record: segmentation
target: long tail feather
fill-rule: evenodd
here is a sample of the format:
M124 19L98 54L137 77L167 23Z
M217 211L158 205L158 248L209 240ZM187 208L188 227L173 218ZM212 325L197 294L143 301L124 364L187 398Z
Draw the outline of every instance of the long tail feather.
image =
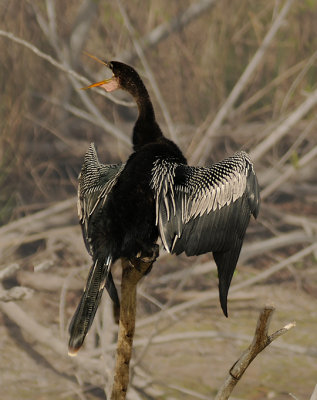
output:
M110 297L116 307L120 308L120 303L116 287L114 283L111 271L109 271L107 281L106 279L106 284L105 286Z
M219 283L219 295L221 307L225 316L228 317L227 304L227 298L230 285L236 266L239 256L242 245L242 240L237 240L232 249L226 252L214 252L213 254L217 267L218 271Z
M113 290L114 285L112 276L108 279L111 263L111 258L108 258L106 263L97 259L94 264L90 269L85 290L84 291L79 304L71 321L69 329L70 336L68 350L69 355L75 355L83 344L85 337L91 326L101 299L104 287L106 286L111 298L115 301L119 299L115 289Z

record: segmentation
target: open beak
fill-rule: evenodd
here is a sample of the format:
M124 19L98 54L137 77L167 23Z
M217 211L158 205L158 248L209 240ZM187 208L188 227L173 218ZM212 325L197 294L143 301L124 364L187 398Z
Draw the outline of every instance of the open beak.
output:
M111 78L98 82L92 84L86 87L80 88L83 90L89 89L95 87L101 87L107 91L108 92L110 92L115 90L119 88L119 84L117 78L113 75ZM83 53L98 62L109 68L109 63L96 57L85 51Z
M107 91L106 87L108 87L111 83L113 79L113 77L110 78L99 82L97 82L92 84L88 86L81 88L83 90L89 89L95 87L102 87L106 89Z
M93 55L92 55L89 53L85 51L83 51L83 53L96 61L108 67L108 63L109 64L107 61L103 60L100 59Z

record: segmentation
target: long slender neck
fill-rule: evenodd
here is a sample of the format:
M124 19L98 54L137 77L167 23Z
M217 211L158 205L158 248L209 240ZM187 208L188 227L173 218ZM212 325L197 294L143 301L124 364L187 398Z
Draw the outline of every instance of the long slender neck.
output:
M141 80L134 86L131 92L137 104L139 113L138 118L135 124L133 132L133 145L135 150L136 150L146 144L155 142L164 135L162 133L156 121L153 106L146 88Z
M138 84L134 86L132 94L135 99L136 102L138 107L139 115L138 119L144 119L151 121L155 121L155 115L152 103L148 92L142 81L141 80L137 83Z

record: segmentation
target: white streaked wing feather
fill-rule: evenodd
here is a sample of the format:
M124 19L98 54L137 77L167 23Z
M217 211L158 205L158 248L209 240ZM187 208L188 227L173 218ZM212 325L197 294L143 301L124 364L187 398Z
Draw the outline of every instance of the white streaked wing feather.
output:
M177 240L181 238L183 226L193 219L207 215L233 203L245 193L247 178L249 169L253 167L246 153L240 152L229 158L208 168L204 167L190 167L159 159L154 163L152 174L151 186L154 192L156 204L156 223L158 226L163 244L167 251L172 251L176 244ZM183 168L184 182L174 184L177 167ZM169 228L169 224L173 224L175 230L174 235L170 236Z

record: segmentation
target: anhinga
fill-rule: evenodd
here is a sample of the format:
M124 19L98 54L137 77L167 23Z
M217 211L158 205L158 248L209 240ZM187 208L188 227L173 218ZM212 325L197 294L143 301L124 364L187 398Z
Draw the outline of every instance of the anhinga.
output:
M251 160L245 152L241 151L228 158L209 167L190 167L178 146L164 136L157 122L149 95L139 75L132 67L117 61L101 62L113 72L112 78L88 86L88 88L99 86L110 92L121 88L131 94L137 103L139 115L133 130L133 152L125 164L105 165L100 163L92 143L86 154L79 179L78 198L78 212L85 242L93 261L82 297L70 325L69 354L75 354L81 346L91 325L105 286L114 302L120 304L111 273L111 264L121 257L131 259L154 256L157 248L156 242L159 236L167 252L178 254L184 252L189 256L212 252L218 269L220 302L223 312L227 317L227 295L251 214L256 218L259 210L259 188Z

